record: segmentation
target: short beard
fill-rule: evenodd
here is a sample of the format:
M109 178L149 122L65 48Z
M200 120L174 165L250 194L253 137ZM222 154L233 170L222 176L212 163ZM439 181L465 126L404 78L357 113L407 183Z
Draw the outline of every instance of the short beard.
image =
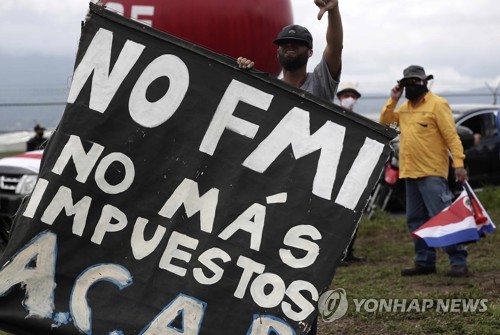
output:
M279 54L278 59L279 62L284 69L288 71L294 71L302 67L307 64L308 60L309 57L308 57L307 53L303 53L298 55L294 58L288 58L283 55L284 54Z

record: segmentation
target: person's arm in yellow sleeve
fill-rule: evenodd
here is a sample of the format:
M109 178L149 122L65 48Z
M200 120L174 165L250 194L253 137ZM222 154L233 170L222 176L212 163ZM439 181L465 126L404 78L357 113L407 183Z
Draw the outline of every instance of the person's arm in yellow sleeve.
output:
M445 102L438 105L439 110L436 113L436 119L440 132L452 154L453 158L453 168L454 166L457 181L462 182L468 179L467 172L464 167L464 161L465 157L464 150L456 129L450 106Z
M402 96L403 88L397 85L392 88L389 100L387 102L382 109L379 121L382 124L388 125L394 123L399 123L399 114L395 110L400 97Z

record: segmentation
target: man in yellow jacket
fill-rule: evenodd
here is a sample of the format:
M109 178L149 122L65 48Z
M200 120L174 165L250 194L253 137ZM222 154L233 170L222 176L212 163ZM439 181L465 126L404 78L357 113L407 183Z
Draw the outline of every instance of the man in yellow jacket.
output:
M467 179L467 172L464 168L464 155L462 145L457 133L451 110L446 100L430 92L427 87L427 83L433 76L427 75L422 66L412 65L404 70L403 77L391 91L390 98L382 110L380 122L384 124L397 124L401 132L399 160L400 168L400 178L405 178L407 210L407 221L408 229L412 232L452 203L452 194L449 188L447 180L449 168L449 152L451 151L457 181L462 182ZM401 274L405 276L422 275L436 273L436 250L427 246L423 239L413 239L416 257L414 267L402 270ZM457 277L468 275L467 260L467 252L462 245L452 245L442 249L449 255L451 268L447 275ZM398 109L395 109L404 89L407 100Z

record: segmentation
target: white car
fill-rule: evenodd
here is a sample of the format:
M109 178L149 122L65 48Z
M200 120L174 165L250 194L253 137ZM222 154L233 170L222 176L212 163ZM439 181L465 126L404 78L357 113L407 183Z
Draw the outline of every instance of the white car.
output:
M43 153L41 150L22 153L17 155L5 157L0 160L0 247L7 242L13 219L24 197L32 192L36 182Z

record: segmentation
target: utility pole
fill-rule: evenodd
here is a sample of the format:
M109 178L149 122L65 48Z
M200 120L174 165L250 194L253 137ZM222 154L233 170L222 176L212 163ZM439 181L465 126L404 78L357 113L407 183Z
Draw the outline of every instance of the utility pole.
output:
M488 88L493 95L493 104L496 105L497 103L497 96L499 92L500 86L500 81L497 85L495 89L493 89L486 81L485 84L487 88Z

